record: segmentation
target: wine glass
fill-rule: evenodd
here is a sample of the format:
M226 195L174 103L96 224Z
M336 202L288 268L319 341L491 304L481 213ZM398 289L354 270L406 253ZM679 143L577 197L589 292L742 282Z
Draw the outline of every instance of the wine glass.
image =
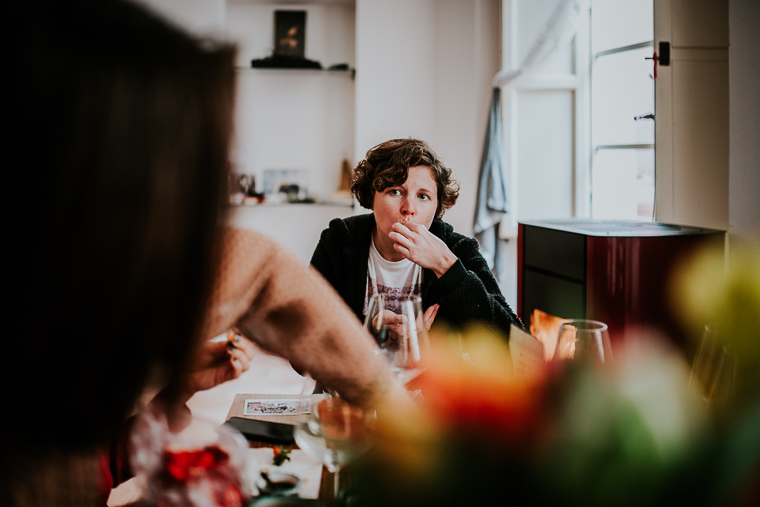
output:
M563 322L560 326L557 344L554 356L555 359L562 360L570 359L595 362L602 364L607 363L612 359L612 355L607 324L598 321L579 319L571 319Z
M421 298L415 296L404 298L392 298L385 294L374 294L370 300L365 319L364 328L375 338L381 353L388 361L391 372L403 386L426 370L430 354L430 344L424 319Z
M724 404L731 397L736 379L736 371L737 365L735 355L724 344L719 333L713 328L706 325L703 335L699 343L691 373L690 380L690 385L699 385L703 394L703 399L708 406Z
M334 496L336 499L339 491L339 471L368 450L372 443L371 432L374 421L374 415L358 407L351 405L341 398L337 397L332 397L323 400L313 406L312 412L307 420L296 425L294 436L296 442L301 450L316 459L322 461L329 471L334 474Z

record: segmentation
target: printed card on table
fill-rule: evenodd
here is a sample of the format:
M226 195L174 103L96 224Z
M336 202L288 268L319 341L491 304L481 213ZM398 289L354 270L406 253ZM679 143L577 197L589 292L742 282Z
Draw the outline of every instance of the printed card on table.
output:
M293 415L306 414L310 413L311 400L308 397L303 399L249 399L245 400L244 409L244 415L254 416L277 415Z

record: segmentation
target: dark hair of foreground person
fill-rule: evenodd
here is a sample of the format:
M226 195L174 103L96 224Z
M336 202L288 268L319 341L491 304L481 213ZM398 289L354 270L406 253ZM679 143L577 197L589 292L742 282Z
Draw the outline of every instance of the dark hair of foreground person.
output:
M0 461L0 502L3 506L13 480L35 476L38 489L73 491L66 476L87 476L87 466L76 471L77 456L105 443L132 410L150 380L167 382L180 376L197 344L213 279L212 267L226 201L227 155L231 135L234 92L234 47L200 43L135 5L119 0L46 0L14 6L10 18L19 34L9 67L10 111L4 118L12 133L5 140L5 182L10 234L6 235L6 326L3 374L6 443ZM59 505L84 501L74 493L55 498Z

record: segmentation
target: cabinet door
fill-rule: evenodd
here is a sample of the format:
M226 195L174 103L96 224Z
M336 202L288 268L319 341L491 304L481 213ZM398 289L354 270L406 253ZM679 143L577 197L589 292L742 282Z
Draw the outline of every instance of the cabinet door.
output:
M530 322L530 316L535 308L553 315L565 318L586 318L586 236L548 228L521 225L523 254L522 259L522 300L519 306L524 323Z
M670 43L670 66L659 66L655 89L656 119L656 159L656 221L719 229L728 229L729 100L728 95L728 0L654 0L655 48L662 42Z

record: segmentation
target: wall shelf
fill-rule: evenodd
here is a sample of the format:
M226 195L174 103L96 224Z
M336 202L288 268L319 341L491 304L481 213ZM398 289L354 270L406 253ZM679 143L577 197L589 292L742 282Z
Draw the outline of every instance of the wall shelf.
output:
M263 68L240 66L236 66L235 68L237 72L258 74L256 73L268 74L282 72L286 74L303 74L326 75L333 75L337 77L348 77L353 79L355 76L356 69L353 68L346 70L315 69L293 68Z

